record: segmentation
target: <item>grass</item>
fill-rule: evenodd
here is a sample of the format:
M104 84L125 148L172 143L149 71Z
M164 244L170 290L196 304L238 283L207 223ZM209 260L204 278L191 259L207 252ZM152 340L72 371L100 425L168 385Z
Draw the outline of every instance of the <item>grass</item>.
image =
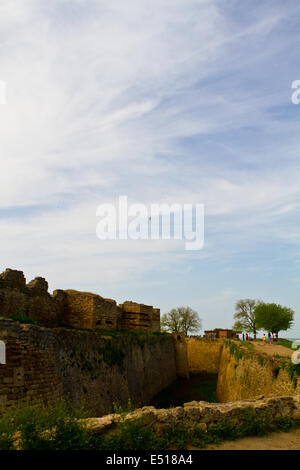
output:
M291 347L293 343L293 342L286 339L279 339L274 343L272 344L283 346L287 348L292 349L292 347Z
M288 431L299 426L299 422L295 422L289 417L282 417L273 422L269 412L256 414L254 409L240 415L237 423L229 419L210 425L207 431L203 430L199 424L187 425L179 422L164 426L161 431L154 430L152 425L142 417L131 421L123 419L126 413L132 409L130 401L125 409L116 404L115 410L121 413L121 419L115 430L111 431L102 437L91 435L80 420L87 417L83 407L76 409L66 402L60 402L56 406L36 405L22 405L17 408L6 412L0 416L0 450L20 449L25 450L162 450L183 450L193 446L201 449L210 444L218 444L225 440L233 440L247 436L261 436L275 430Z
M0 450L10 450L16 448L24 450L55 450L84 449L89 439L86 429L79 424L79 419L86 418L87 414L83 408L76 409L66 402L62 401L53 407L41 404L37 405L33 405L23 404L14 409L7 411L0 416Z
M23 324L31 324L37 326L41 325L36 321L26 315L20 314L16 314L11 316L10 315L9 319L19 322Z
M208 431L204 431L199 424L188 426L179 422L165 427L161 433L157 434L149 424L145 424L142 418L132 421L124 421L120 423L117 430L104 438L98 445L98 450L183 450L187 449L191 446L201 449L206 447L211 444L219 444L226 440L235 440L242 437L251 436L262 436L275 430L288 431L298 426L294 421L289 418L279 418L275 424L271 423L271 416L267 413L259 417L251 411L236 423L225 420L220 423L212 424L208 429Z
M241 347L242 346L246 348L250 351L254 351L255 349L253 343L249 341L244 341L241 343Z

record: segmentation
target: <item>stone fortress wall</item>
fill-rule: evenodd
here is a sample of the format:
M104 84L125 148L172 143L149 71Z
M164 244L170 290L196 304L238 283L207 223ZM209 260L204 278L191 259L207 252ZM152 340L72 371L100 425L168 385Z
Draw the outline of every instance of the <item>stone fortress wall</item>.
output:
M115 300L108 299L96 294L71 290L55 290L51 296L48 290L48 283L43 277L37 277L26 285L26 280L22 271L8 269L0 275L0 317L9 318L15 315L29 317L36 321L42 326L53 328L54 327L64 326L82 329L123 330L150 332L160 332L160 310L149 306L128 301L118 306Z
M229 340L198 338L184 338L176 336L176 364L180 364L179 375L186 376L190 373L218 373L217 394L219 402L228 402L240 400L253 399L262 395L300 395L300 377L290 359L286 357L274 357L253 351L246 350L237 342Z
M237 400L254 399L262 395L286 395L295 396L300 394L300 378L288 358L275 358L244 349L237 341L186 337L179 335L154 334L160 330L160 311L150 306L127 301L119 305L113 300L104 298L99 295L71 290L55 290L53 296L49 294L47 281L43 278L36 278L27 284L22 272L8 269L0 275L0 340L6 344L6 363L0 364L0 411L24 401L35 403L42 401L53 403L61 398L69 398L74 405L79 406L82 399L87 403L92 415L99 416L112 411L114 402L125 405L130 397L134 405L148 404L153 396L175 381L178 376L188 378L190 373L218 373L217 395L220 402L229 402ZM40 325L22 324L22 316L29 317ZM131 334L132 331L151 334Z
M16 322L9 319L0 319L0 340L6 344L6 364L0 364L0 412L8 408L23 402L34 404L40 402L54 403L61 398L70 400L76 407L84 403L88 409L91 416L99 416L113 411L114 403L126 406L130 398L134 406L141 406L148 403L158 393L177 379L172 335L163 334L144 334L138 335L126 332L112 336L104 336L97 330L89 331L61 328L49 328Z

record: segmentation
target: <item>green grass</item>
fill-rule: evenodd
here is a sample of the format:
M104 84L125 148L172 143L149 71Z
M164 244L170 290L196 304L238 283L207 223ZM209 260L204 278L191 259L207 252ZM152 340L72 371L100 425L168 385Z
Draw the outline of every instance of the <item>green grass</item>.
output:
M142 418L132 421L124 421L120 423L117 430L104 438L98 445L98 450L167 450L171 449L184 450L192 445L200 449L206 447L210 444L219 444L226 440L235 440L242 437L249 436L262 436L276 430L279 431L288 431L300 425L289 418L280 418L274 423L272 423L270 414L266 412L258 417L253 409L248 412L239 419L238 423L225 420L220 423L210 425L208 431L204 431L198 424L188 426L182 423L174 423L164 428L160 434L156 434L151 426L145 423Z
M287 348L292 349L292 341L290 341L286 339L279 339L274 343L272 344L283 346Z
M55 450L84 449L89 439L86 429L79 424L79 419L86 418L87 414L82 407L80 409L76 409L66 402L62 401L55 406L47 406L42 404L36 405L23 404L14 409L7 411L0 416L0 450L9 450L14 448L13 443L17 441L17 447L23 450Z
M19 322L25 324L31 324L37 326L41 325L36 321L26 315L18 314L16 314L9 317L11 320Z
M211 424L205 432L199 424L188 425L178 422L170 425L166 424L161 431L154 429L147 419L141 418L130 421L123 419L127 411L132 409L130 400L126 409L116 406L115 410L121 413L121 419L116 428L102 437L97 435L93 437L79 420L87 416L82 406L78 411L66 402L61 402L54 406L37 405L33 406L24 405L6 412L0 416L0 450L9 450L17 448L23 450L163 450L171 449L183 450L192 445L200 449L210 444L218 444L225 440L233 440L247 436L261 436L275 430L288 431L299 426L299 422L295 422L289 417L282 417L273 422L270 413L266 412L257 415L254 409L240 415L237 421L225 420L219 423Z

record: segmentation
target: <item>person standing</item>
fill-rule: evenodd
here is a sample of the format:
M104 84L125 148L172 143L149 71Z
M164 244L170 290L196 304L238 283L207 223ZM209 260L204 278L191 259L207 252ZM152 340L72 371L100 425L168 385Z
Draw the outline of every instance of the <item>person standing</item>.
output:
M271 334L269 331L268 336L268 344L271 344Z
M245 340L245 336L243 332L242 337L243 342Z
M265 334L264 332L263 339L264 344L266 344L266 339L267 339Z

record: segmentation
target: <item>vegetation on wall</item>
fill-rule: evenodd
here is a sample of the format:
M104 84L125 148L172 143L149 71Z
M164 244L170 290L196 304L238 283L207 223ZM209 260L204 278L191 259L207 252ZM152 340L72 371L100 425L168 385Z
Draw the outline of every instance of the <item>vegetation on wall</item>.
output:
M24 324L31 324L37 326L41 325L36 321L24 314L16 314L10 316L10 320L16 321L21 323Z
M225 345L229 348L230 354L235 359L236 363L236 368L240 360L245 359L254 359L258 362L261 367L268 365L272 368L274 379L278 376L280 369L288 371L288 375L295 389L297 388L298 380L298 376L300 376L300 364L294 364L290 359L286 357L282 357L278 355L272 357L270 356L263 355L254 351L251 347L251 343L243 342L235 342L229 339L224 341Z
M61 402L53 407L42 405L22 405L1 415L0 420L0 450L140 450L163 450L174 449L183 450L192 445L200 450L210 444L217 444L228 439L232 440L246 436L261 436L275 430L287 431L300 425L288 417L281 417L273 422L268 411L257 416L254 409L246 412L236 421L227 420L212 424L205 431L200 424L189 425L182 423L175 423L164 426L163 432L156 431L146 418L138 418L134 420L124 420L126 411L119 409L120 419L115 429L104 436L92 435L82 420L86 415L84 408L76 409L66 402Z

